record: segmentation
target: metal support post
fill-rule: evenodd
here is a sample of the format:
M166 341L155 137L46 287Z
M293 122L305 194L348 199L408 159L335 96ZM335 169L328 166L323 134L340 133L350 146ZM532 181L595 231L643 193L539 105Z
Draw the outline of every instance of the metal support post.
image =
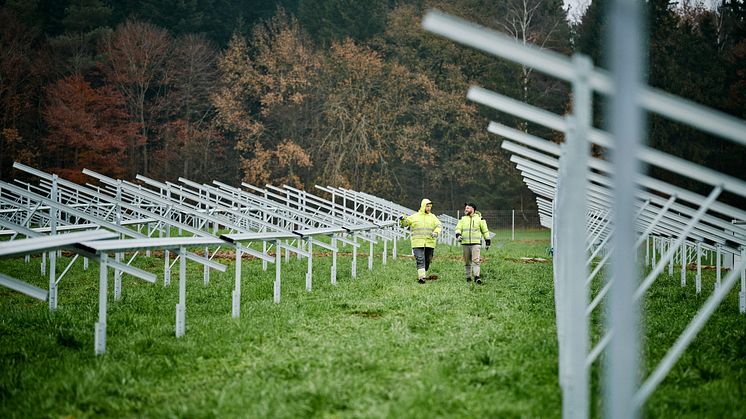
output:
M182 246L179 249L179 259L180 263L179 268L179 302L176 306L176 337L182 337L185 333L185 316L186 294L186 248Z
M607 328L613 331L605 364L606 397L605 416L612 419L635 418L639 416L639 411L634 404L634 394L639 382L638 372L640 359L639 314L634 294L639 274L637 265L633 263L634 221L632 216L637 189L634 181L641 172L637 156L645 130L644 113L639 107L637 94L643 78L644 68L642 59L645 55L644 50L639 5L635 0L618 0L610 2L610 58L615 93L611 102L611 131L616 143L612 153L614 172L614 217L616 230L612 264L612 277L614 281L610 294Z
M102 253L99 257L99 318L95 325L94 338L94 350L96 355L103 354L106 349L106 330L107 314L108 272L107 260L108 256L106 253Z
M209 283L210 277L209 279L210 275L209 267L206 265L204 265L203 268L204 285L207 286ZM204 257L209 260L210 256L209 249L207 246L205 246Z
M331 284L336 285L337 279L336 273L337 265L337 250L332 250L332 262L330 275L331 277ZM337 248L336 244L337 240L333 235L331 239L331 244L333 248Z
M114 271L114 300L117 301L121 300L122 275L122 271L115 268ZM118 264L122 262L122 252L115 252L115 260Z
M351 268L351 276L352 278L356 278L357 255L357 236L354 232L352 235L353 237L353 241L356 245L353 245L353 256Z
M240 243L236 242L236 249L235 276L235 281L234 288L232 294L232 317L237 319L240 315L240 306L241 284L241 279L242 269L241 265L242 259L242 248Z
M738 308L742 313L746 313L746 267L743 262L746 258L746 246L741 246L741 291L738 295ZM736 266L735 261L732 266Z
M281 251L280 240L276 240L275 245L276 248L275 271L276 276L274 284L274 303L279 304L280 302L281 280Z
M56 250L48 252L49 256L49 294L48 292L49 306L50 310L56 310L58 301L57 299L58 293L56 278L56 260L57 254ZM50 235L55 235L56 233L57 219L59 218L58 209L54 208L50 208ZM59 192L57 182L58 178L57 175L53 175L52 178L51 195L50 199L56 202L60 201L58 196Z
M312 269L313 265L312 261L313 257L312 238L308 237L307 241L309 257L307 259L308 261L306 277L306 290L310 292L312 289ZM303 242L299 238L299 244Z
M685 287L686 285L686 242L685 240L681 242L680 253L681 262L680 269L680 277L681 287Z
M164 249L164 287L166 287L170 286L171 273L170 262L170 251L166 249Z
M267 255L267 243L268 242L264 241L262 243L262 250L263 254ZM264 272L265 270L266 272L268 263L267 261L263 259L262 262L262 268Z
M122 211L120 203L122 202L122 181L117 179L116 200L117 200L115 218L116 216L116 225L121 227L122 223ZM114 268L114 300L117 301L121 299L121 291L122 273L120 269ZM119 265L122 261L123 257L123 252L115 252L115 260Z
M702 290L702 242L698 242L696 247L697 251L697 276L694 280L694 285L698 295Z
M668 273L669 277L673 278L673 269L675 256L672 256L669 261L668 268ZM671 237L666 240L665 250L668 252L671 251L674 241L673 237ZM661 255L663 255L663 252L661 252Z
M372 270L373 266L373 241L371 241L370 240L369 245L368 265L369 270Z
M151 225L152 224L148 222L146 225L146 227L147 237L151 237L152 230ZM145 251L146 257L151 257L151 249L149 248Z
M563 387L563 417L585 419L589 414L589 376L585 361L588 350L588 321L585 315L585 308L588 303L588 291L583 279L587 277L585 243L585 215L587 211L588 167L588 157L590 153L590 146L587 140L589 133L592 109L591 105L592 95L588 78L593 65L586 56L575 55L573 59L575 74L573 85L574 102L573 117L567 119L568 128L562 165L560 165L561 183L564 191L559 199L559 209L564 221L560 228L559 256L562 261L560 282L565 290L562 294L564 312L563 328L567 332L564 357L565 366L560 370Z
M721 258L720 260L721 252L721 248L720 244L716 244L715 247L715 288L716 290L720 288L720 281L722 274L720 266L721 266Z

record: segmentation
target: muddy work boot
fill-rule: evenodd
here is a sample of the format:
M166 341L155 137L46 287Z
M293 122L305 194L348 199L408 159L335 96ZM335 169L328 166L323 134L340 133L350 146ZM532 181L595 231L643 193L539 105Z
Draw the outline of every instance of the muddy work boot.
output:
M480 276L476 276L475 279L475 283L480 285L482 284L482 280L481 280Z
M420 284L424 284L426 282L425 278L418 278L418 283Z
M471 277L467 277L466 280L467 284L468 283L472 281L472 278Z

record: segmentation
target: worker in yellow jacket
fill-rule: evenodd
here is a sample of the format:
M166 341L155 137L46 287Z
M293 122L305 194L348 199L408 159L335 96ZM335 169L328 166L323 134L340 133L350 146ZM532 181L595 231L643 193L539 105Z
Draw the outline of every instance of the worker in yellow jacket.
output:
M456 239L462 244L463 258L465 266L466 281L470 282L473 278L476 284L482 284L480 268L481 238L485 239L486 250L490 248L491 242L486 222L481 218L481 214L477 212L476 204L472 202L470 203L465 203L464 215L459 221L455 229Z
M432 212L432 202L428 199L422 199L419 211L407 217L400 215L400 226L410 228L411 232L411 245L416 262L418 279L418 283L424 283L427 276L427 271L434 255L434 249L436 245L436 239L441 231L441 224L439 220Z

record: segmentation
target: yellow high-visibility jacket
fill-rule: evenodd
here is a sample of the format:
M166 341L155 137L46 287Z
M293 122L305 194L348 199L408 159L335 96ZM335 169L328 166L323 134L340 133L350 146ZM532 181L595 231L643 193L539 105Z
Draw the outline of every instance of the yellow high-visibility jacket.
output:
M461 244L477 244L481 243L481 238L489 239L490 237L486 222L482 219L480 214L476 212L470 216L463 216L459 221L455 229L455 234L461 234L462 237Z
M432 237L432 233L439 235L441 231L441 224L439 220L434 214L425 212L425 206L432 202L427 199L422 199L419 211L401 220L400 225L411 229L411 244L412 248L423 247L436 248L436 238Z

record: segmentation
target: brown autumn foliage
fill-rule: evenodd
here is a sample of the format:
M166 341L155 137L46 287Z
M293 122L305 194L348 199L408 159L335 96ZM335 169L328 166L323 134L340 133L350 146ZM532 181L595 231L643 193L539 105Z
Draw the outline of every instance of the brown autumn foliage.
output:
M221 57L219 66L223 75L221 89L212 97L221 126L236 138L236 151L239 151L244 181L252 184L263 185L271 181L275 183L285 183L303 188L300 172L312 165L309 154L299 143L307 127L302 118L309 115L306 106L306 97L311 85L311 78L320 64L308 40L301 32L296 20L279 11L275 17L254 29L250 49L244 39L237 34L233 37L225 54Z
M319 78L320 89L324 94L320 111L322 128L318 144L314 151L318 165L318 177L328 182L376 192L400 189L400 174L396 170L396 162L406 162L422 167L430 167L433 163L435 149L427 141L427 131L415 117L415 113L423 103L433 85L427 77L412 73L400 65L386 62L377 52L348 39L332 45Z
M43 113L45 120L48 125L47 150L52 156L51 170L63 177L78 182L85 181L81 168L87 168L114 177L132 177L131 168L126 163L128 150L135 149L144 142L136 122L132 122L123 97L112 86L105 86L95 89L78 74L61 79L47 89L47 106Z
M481 173L495 173L495 147L486 134L475 106L463 103L463 89L466 85L455 66L446 65L444 70L461 81L452 83L453 91L443 91L428 75L412 71L395 60L387 60L377 51L348 39L332 43L327 51L313 50L294 20L281 13L256 29L250 43L236 35L221 60L222 87L213 99L222 128L236 136L236 149L240 152L244 180L252 184L287 183L302 187L307 182L330 184L360 189L397 198L406 196L411 189L441 189L446 183L450 190L475 181L472 177L460 175L477 169Z

